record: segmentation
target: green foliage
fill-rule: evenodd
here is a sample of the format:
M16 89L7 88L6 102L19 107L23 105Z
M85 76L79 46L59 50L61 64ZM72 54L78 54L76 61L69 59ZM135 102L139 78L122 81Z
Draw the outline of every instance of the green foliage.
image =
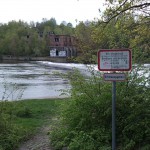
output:
M110 82L104 82L99 73L92 72L93 76L86 78L78 72L76 72L73 74L69 75L72 87L71 91L71 99L62 105L62 109L60 118L56 122L51 133L52 143L57 149L61 149L63 147L67 147L71 150L75 150L79 149L84 150L102 150L111 149L111 112L112 86ZM141 70L134 68L132 72L127 75L127 82L117 82L117 102L116 106L117 114L116 120L117 126L117 144L118 150L124 150L145 149L145 147L149 147L149 133L150 135L149 124L150 122L149 117L150 95L149 84L150 86L149 76L145 78L145 71L141 75ZM143 67L140 68L143 70Z
M47 123L47 119L50 119L52 115L54 115L60 102L59 100L46 100L42 99L44 100L38 100L12 101L14 102L2 101L0 103L0 150L12 150L16 149L21 142L21 141L26 139L30 136L35 133L36 129L46 123Z
M107 23L114 19L116 19L122 15L124 15L126 13L131 13L135 16L139 16L137 15L142 14L144 15L142 16L149 17L149 9L148 9L150 5L150 3L148 1L138 0L106 0L106 10L103 17L103 20Z
M23 117L27 118L32 116L32 113L31 109L27 107L24 107L22 108L16 112L16 116L19 117Z
M1 102L0 103L0 144L2 148L2 150L11 150L17 146L18 142L20 139L19 134L18 132L21 128L17 126L13 123L13 120L16 118L13 112L14 112L15 108L14 109L15 104L10 103L12 102L3 101Z
M0 54L2 55L21 56L28 56L26 57L33 56L47 56L49 55L49 51L47 47L48 45L46 37L47 36L47 32L51 32L52 31L56 34L73 35L74 33L74 29L72 25L71 24L63 25L57 25L56 20L53 18L49 19L51 20L43 19L43 22L39 23L36 23L32 22L29 24L26 23L21 21L17 22L16 21L12 21L7 24L0 24ZM39 37L39 32L43 32L43 33L42 37Z
M97 51L100 49L120 49L127 48L132 49L134 59L134 63L140 62L145 63L149 63L150 61L149 57L150 53L150 47L149 40L150 42L149 21L149 16L144 15L139 13L135 15L133 11L126 11L119 14L118 11L120 12L141 1L137 2L135 1L132 3L125 0L116 0L118 1L111 0L113 1L108 1L108 5L103 13L101 17L97 22L93 21L89 22L90 21L82 22L82 21L74 28L71 23L67 23L64 21L58 26L54 17L49 20L43 18L42 23L38 23L31 22L30 25L26 23L20 21L18 22L12 21L7 24L0 24L0 55L25 56L49 56L49 49L47 48L48 42L46 38L48 32L53 31L57 35L72 35L76 37L77 41L76 45L78 58L71 58L70 62L71 61L86 63L97 63ZM39 37L39 32L43 32L43 38ZM142 7L137 7L141 10L145 8ZM114 6L110 5L111 2ZM118 3L118 5L115 4Z
M93 30L95 27L96 26L91 23L90 22L87 26L84 22L81 22L76 26L75 31L75 36L77 37L78 41L77 45L78 55L77 61L79 62L86 63L95 63L96 61L96 59L93 59L93 55L96 55L97 53L97 51L98 47L96 43L92 38L92 34Z

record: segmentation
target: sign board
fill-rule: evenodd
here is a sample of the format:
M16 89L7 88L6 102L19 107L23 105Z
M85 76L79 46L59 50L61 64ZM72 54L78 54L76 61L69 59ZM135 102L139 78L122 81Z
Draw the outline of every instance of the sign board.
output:
M50 56L52 57L56 57L56 49L52 49L51 51L50 49Z
M131 70L131 51L129 49L115 50L116 49L112 50L106 50L102 49L104 50L99 50L98 55L98 69L101 71L127 71Z
M124 81L126 78L125 74L123 73L104 73L103 77L105 81Z
M66 51L59 51L58 55L61 57L66 57Z

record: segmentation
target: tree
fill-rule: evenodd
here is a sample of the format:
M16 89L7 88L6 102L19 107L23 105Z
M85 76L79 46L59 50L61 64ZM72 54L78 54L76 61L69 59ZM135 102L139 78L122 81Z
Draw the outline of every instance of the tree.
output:
M93 37L98 44L103 48L128 48L132 49L133 59L135 63L140 62L149 62L148 56L150 50L150 46L148 41L150 40L150 35L148 31L150 22L150 13L149 6L150 8L150 3L144 0L107 0L107 7L98 23L96 28L95 29Z
M103 17L103 21L106 23L110 22L112 19L116 18L125 13L131 12L134 16L138 16L140 14L144 14L142 15L146 18L150 16L150 2L149 2L146 0L106 0L107 4L106 2L107 7L105 13Z
M83 22L81 22L76 26L75 31L75 35L78 41L77 44L78 53L79 53L78 61L80 61L84 63L91 63L95 60L93 60L93 56L97 54L97 44L96 46L95 42L92 37L93 31L94 27L95 28L92 24L91 22L89 25L88 25Z
M43 24L43 28L45 28L45 26L49 27L51 30L49 31L54 31L55 27L56 29L57 24L55 18L51 18L51 19L44 22Z
M132 51L134 56L134 60L136 63L138 62L149 63L150 61L150 57L149 59L150 53L150 45L149 40L150 42L150 36L149 27L150 27L148 23L145 23L149 21L148 19L142 16L141 16L137 22L136 23L134 27L133 28L131 24L130 26L131 30L130 35L131 35L130 42L130 47L132 47L133 51Z
M67 27L73 28L73 27L72 23L67 23Z

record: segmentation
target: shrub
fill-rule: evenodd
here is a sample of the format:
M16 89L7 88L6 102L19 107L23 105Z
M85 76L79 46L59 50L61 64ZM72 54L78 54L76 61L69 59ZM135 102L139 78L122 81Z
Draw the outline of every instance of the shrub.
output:
M19 128L13 124L12 119L10 115L11 114L7 114L1 113L0 116L0 146L1 146L0 148L3 150L11 150L15 148L19 142L20 138L18 134L18 132Z
M111 112L112 86L110 82L104 82L99 73L95 73L92 69L91 71L92 76L86 78L77 71L70 75L69 76L72 87L71 92L71 99L62 106L62 110L58 129L56 126L54 130L53 129L51 134L52 140L52 144L58 148L56 149L60 149L63 147L67 147L71 150L87 150L91 149L94 150L111 149ZM148 107L150 102L149 78L145 78L144 74L138 74L139 70L135 70L127 75L128 78L126 82L117 82L117 99L116 108L117 114L116 119L117 131L116 135L117 139L117 144L118 150L123 150L146 149L150 147L149 142L149 136L150 132L149 128L150 120L148 119L149 115L149 111Z

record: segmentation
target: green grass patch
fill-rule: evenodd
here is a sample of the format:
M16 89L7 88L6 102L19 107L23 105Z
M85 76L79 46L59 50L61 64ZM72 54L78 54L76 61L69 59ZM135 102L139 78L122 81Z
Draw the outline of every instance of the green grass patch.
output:
M0 150L11 150L16 148L22 140L25 140L35 133L39 127L44 126L42 125L50 124L52 116L53 118L59 109L60 104L67 99L45 99L39 100L35 99L33 100L29 100L15 101L11 102L5 101L0 102Z
M58 107L62 100L57 99L51 100L45 99L47 100L43 99L45 100L29 100L19 101L15 104L17 104L17 107L16 116L18 116L18 123L21 123L20 120L24 122L28 122L29 120L30 124L34 123L32 124L37 124L37 119L39 123L38 123L39 125L43 124L43 119L45 120L50 118L50 117L56 113ZM24 123L21 125L25 125Z

